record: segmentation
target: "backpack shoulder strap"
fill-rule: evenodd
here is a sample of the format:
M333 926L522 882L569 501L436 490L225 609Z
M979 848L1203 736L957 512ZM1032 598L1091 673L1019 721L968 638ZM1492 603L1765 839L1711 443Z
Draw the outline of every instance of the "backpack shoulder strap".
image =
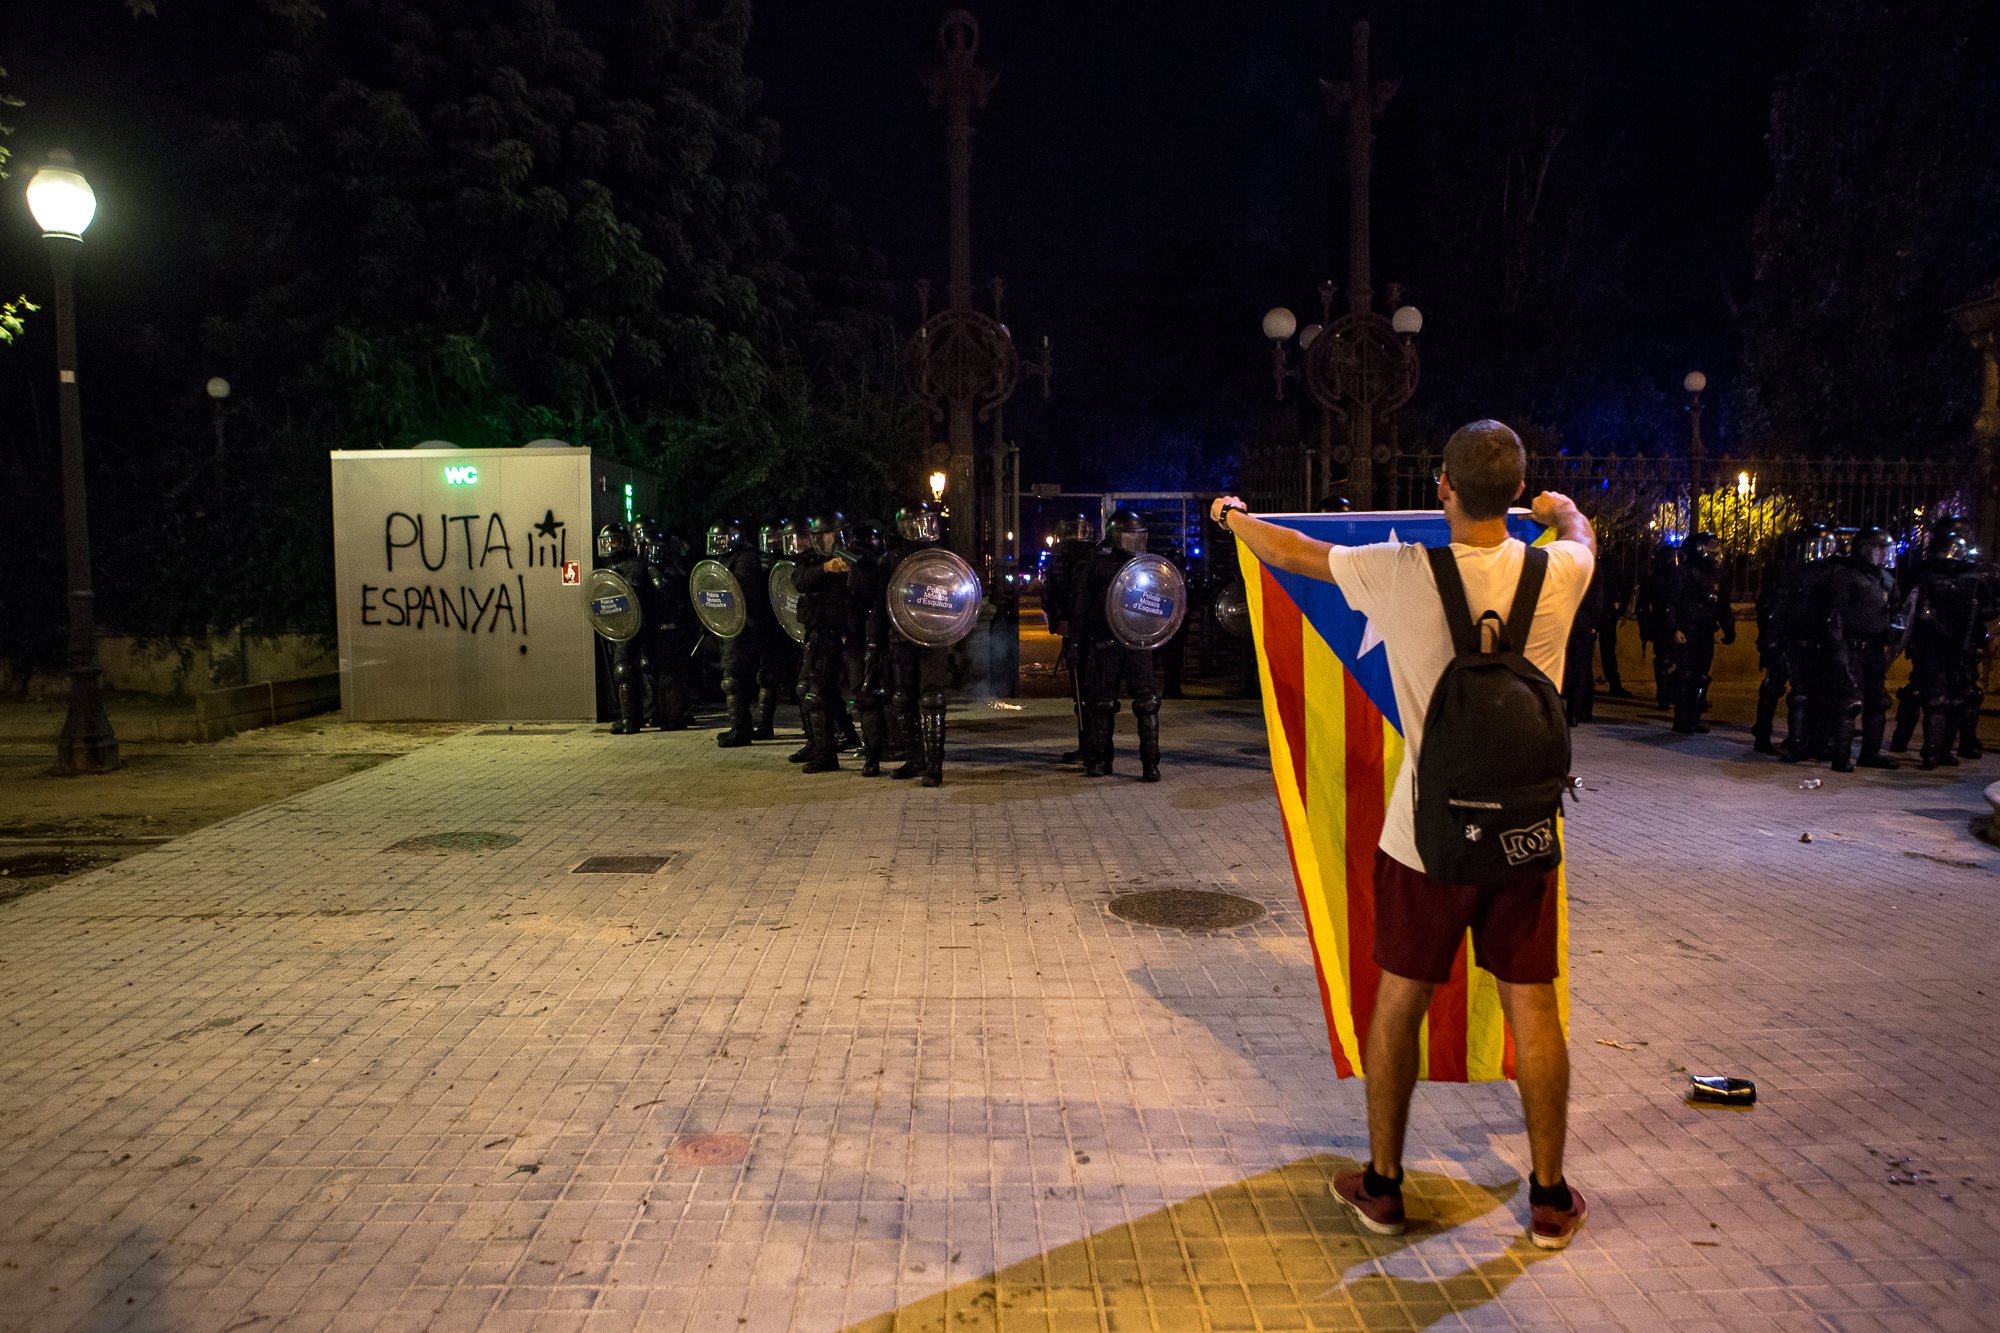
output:
M1477 654L1480 650L1478 631L1473 621L1455 556L1448 545L1430 548L1426 552L1453 641L1455 653L1461 656Z
M1548 561L1547 550L1529 545L1524 552L1524 562L1511 608L1507 617L1505 633L1505 651L1524 653L1545 578Z

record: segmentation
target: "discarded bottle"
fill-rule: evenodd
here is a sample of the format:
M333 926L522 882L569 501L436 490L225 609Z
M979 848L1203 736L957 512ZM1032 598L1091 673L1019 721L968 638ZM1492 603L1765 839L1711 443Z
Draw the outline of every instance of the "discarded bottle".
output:
M1709 1076L1693 1075L1690 1080L1686 1097L1687 1101L1732 1106L1750 1106L1756 1102L1756 1087L1753 1081L1725 1076Z

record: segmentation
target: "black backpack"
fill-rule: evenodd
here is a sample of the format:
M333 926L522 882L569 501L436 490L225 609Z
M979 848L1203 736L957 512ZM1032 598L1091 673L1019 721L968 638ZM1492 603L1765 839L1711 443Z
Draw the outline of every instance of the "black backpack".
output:
M1482 651L1481 632L1492 611L1473 622L1454 554L1447 545L1427 551L1456 652L1439 677L1427 712L1416 776L1415 840L1428 877L1447 884L1491 884L1555 868L1562 858L1557 823L1562 794L1569 786L1571 746L1563 702L1554 684L1524 654L1547 567L1547 551L1528 548L1513 603L1492 652Z

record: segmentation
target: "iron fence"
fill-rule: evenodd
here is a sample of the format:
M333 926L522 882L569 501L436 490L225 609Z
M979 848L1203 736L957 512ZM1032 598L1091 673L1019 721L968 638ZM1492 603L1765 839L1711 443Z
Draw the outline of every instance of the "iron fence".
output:
M1957 463L1880 459L1709 458L1692 467L1688 459L1580 454L1530 458L1527 493L1551 490L1570 495L1591 520L1613 568L1636 570L1641 555L1661 540L1678 541L1695 532L1712 532L1723 542L1731 596L1740 601L1755 600L1772 543L1801 525L1816 522L1841 530L1875 525L1891 532L1904 547L1920 549L1931 525L1940 514L1970 515L1976 492L1969 467ZM1439 456L1406 456L1395 477L1398 508L1435 508Z

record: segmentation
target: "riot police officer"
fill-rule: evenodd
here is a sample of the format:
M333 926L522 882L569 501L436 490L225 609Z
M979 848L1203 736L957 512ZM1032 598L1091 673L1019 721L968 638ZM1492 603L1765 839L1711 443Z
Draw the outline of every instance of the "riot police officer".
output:
M696 642L693 611L687 595L688 569L685 543L667 533L657 520L643 515L631 525L639 554L653 572L650 584L656 595L651 597L642 634L647 641L644 653L646 668L644 686L646 723L664 730L680 730L688 727L688 658Z
M845 682L860 734L864 777L879 777L887 736L887 663L881 640L884 599L888 576L888 547L881 529L873 523L860 523L852 531L852 550L848 553L848 617L845 635Z
M1959 726L1957 738L1957 753L1962 758L1975 760L1983 757L1983 746L1979 736L1979 725L1986 693L1984 687L1985 665L1991 638L1990 626L2000 613L2000 571L1990 564L1977 561L1978 551L1974 547L1969 554L1975 565L1969 575L1975 587L1974 618L1962 671L1963 686L1959 703Z
M1733 609L1721 584L1721 542L1715 535L1704 532L1687 539L1665 601L1663 627L1673 661L1674 707L1673 730L1683 734L1703 733L1709 730L1701 720L1709 686L1717 631L1725 645L1735 642Z
M656 571L639 553L630 526L620 520L603 525L596 537L598 564L618 574L633 590L641 617L641 629L631 638L609 645L618 717L610 729L613 734L634 734L643 729L647 679L650 674L651 636L646 629L658 619L666 587Z
M838 552L850 546L844 517L836 512L817 514L808 520L794 580L800 594L800 617L806 629L802 670L799 680L800 707L806 722L807 750L802 772L817 773L838 770L839 730L837 718L845 716L842 705L845 665L844 639L849 619L849 561Z
M950 668L948 648L920 647L892 628L884 605L878 622L877 638L887 651L890 698L890 731L907 758L891 775L892 779L920 778L924 787L937 787L942 781ZM941 514L930 502L921 501L899 508L894 519L899 544L891 554L884 588L894 585L901 562L940 542Z
M1642 647L1651 645L1657 707L1671 707L1676 694L1673 673L1677 655L1668 624L1668 604L1677 575L1681 552L1679 546L1670 538L1662 537L1638 579L1635 618Z
M1969 669L1980 613L1979 572L1973 562L1970 525L1959 519L1943 519L1933 532L1928 551L1915 580L1916 599L1909 635L1911 684L1921 702L1922 741L1921 767L1957 766L1954 744L1966 726L1962 711L1971 696L1973 678Z
M1898 607L1895 583L1889 568L1893 539L1878 527L1865 527L1854 535L1847 554L1830 562L1821 587L1827 633L1829 676L1835 710L1831 767L1838 772L1853 772L1852 747L1858 718L1861 734L1859 764L1865 767L1891 769L1898 765L1880 752L1885 714L1884 679L1888 663L1890 638Z
M1077 734L1077 748L1062 755L1060 763L1075 763L1081 758L1085 748L1085 716L1083 706L1080 626L1072 619L1079 585L1092 557L1097 538L1095 522L1080 512L1059 521L1055 529L1056 544L1046 575L1043 601L1050 632L1061 639L1061 659L1070 683Z
M717 745L726 749L750 745L755 734L751 711L753 692L765 662L765 650L774 625L758 551L747 542L741 522L731 519L712 524L706 538L706 554L722 563L742 590L747 622L741 634L721 642L722 689L731 726L716 736Z
M1820 586L1826 575L1834 539L1823 525L1812 523L1784 536L1776 543L1764 573L1756 605L1758 653L1762 670L1756 715L1752 725L1753 747L1758 753L1777 754L1792 762L1811 757L1820 749L1814 698L1823 663L1823 621L1819 616ZM1786 702L1788 731L1782 752L1771 739L1780 702Z
M1115 716L1119 708L1121 687L1132 696L1142 781L1158 782L1160 753L1158 723L1160 698L1154 679L1152 650L1126 648L1114 635L1105 606L1112 581L1126 562L1147 550L1148 530L1140 516L1131 510L1119 510L1106 522L1106 541L1096 549L1078 585L1072 616L1082 635L1085 726L1084 760L1086 776L1108 776L1114 771Z
M786 525L794 520L780 518L766 522L759 527L757 549L759 560L756 601L762 604L767 613L760 625L760 664L755 681L757 716L754 739L767 740L774 739L776 713L781 701L793 688L799 672L799 646L770 610L768 586L770 573L780 561L788 559Z

